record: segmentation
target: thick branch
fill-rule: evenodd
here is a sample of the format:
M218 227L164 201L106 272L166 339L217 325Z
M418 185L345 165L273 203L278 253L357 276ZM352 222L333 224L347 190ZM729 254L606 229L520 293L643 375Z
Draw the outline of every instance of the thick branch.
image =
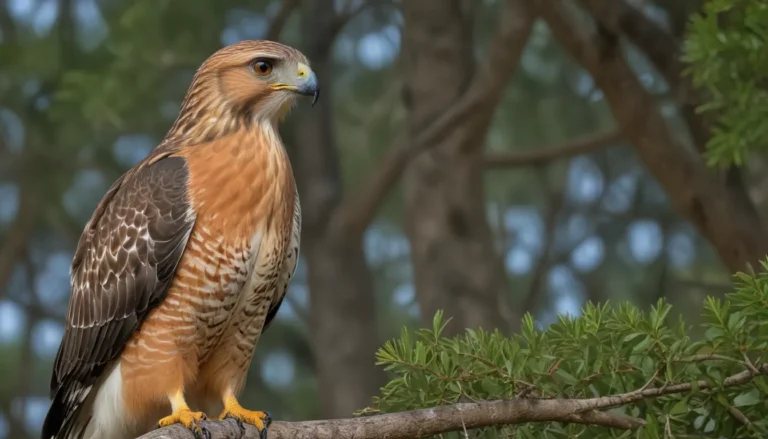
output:
M520 151L494 151L486 153L484 157L484 166L489 169L544 165L557 160L565 159L596 151L607 147L622 140L622 135L618 132L613 131L604 133L590 135L586 137L576 139L556 146Z
M711 134L708 120L696 112L696 107L702 103L689 78L683 74L683 63L681 59L682 43L671 32L654 22L641 11L631 5L625 0L580 0L580 2L602 25L615 34L623 34L644 53L667 82L677 103L681 108L698 150L703 152Z
M676 394L692 392L692 386L689 382L653 388L646 388L623 394L584 399L518 399L456 404L433 408L348 419L294 422L274 422L269 428L269 439L411 439L467 429L537 422L560 422L586 424L626 430L635 429L645 425L644 420L617 413L599 411L630 404L641 400ZM254 439L260 437L255 427L247 425L242 436L235 421L228 420L219 422L206 421L201 423L211 434L211 439L234 438ZM193 439L193 433L178 424L148 433L139 439ZM759 375L768 375L768 364L763 364L752 370L746 370L725 379L721 386L726 388L746 384ZM702 380L696 384L701 391L713 387L706 381Z
M472 403L464 403L419 410L346 419L296 422L274 422L269 428L268 438L273 439L403 439L423 437L447 432L501 425L509 425L533 422L550 422L555 421L597 425L625 430L638 428L645 424L642 420L619 414L594 411L580 413L580 400L557 400L515 399ZM211 439L242 437L246 439L259 437L256 427L246 426L246 434L239 437L239 428L234 421L200 423L211 433ZM193 439L193 433L178 424L148 433L139 439Z
M529 13L526 4L517 0L507 0L497 26L499 30L492 41L485 60L480 64L473 84L464 94L457 104L445 112L414 139L398 138L383 157L366 182L363 182L359 189L348 196L337 210L334 222L335 229L347 233L362 234L374 217L378 208L399 179L408 163L413 157L438 144L450 133L456 124L470 122L467 118L475 118L495 109L495 103L512 71L515 67L527 40L533 21L533 15Z
M694 224L702 235L712 243L724 263L730 271L745 270L749 264L754 264L768 253L768 238L757 214L742 200L737 199L716 174L706 167L699 155L685 146L672 132L661 114L655 101L645 90L628 65L616 40L607 37L597 29L589 27L569 8L570 4L561 0L536 0L537 12L545 19L556 38L564 47L591 75L604 93L623 136L632 143L640 157L653 175L664 187L676 210Z
M681 40L624 0L580 0L581 4L591 13L600 24L614 34L623 34L644 53L667 82L676 103L687 124L694 144L699 152L704 152L711 137L714 116L713 112L700 113L696 109L705 102L701 93L695 89L689 76L683 74L684 66L681 58L682 48ZM741 177L741 171L735 167L731 167L728 172L726 181L730 192L735 201L742 203L743 208L756 215L755 204L748 194Z

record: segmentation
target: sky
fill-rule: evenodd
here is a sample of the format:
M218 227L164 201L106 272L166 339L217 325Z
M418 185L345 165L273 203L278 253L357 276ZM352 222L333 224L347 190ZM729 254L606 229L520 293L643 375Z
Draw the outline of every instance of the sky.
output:
M585 297L583 288L572 270L587 273L599 266L605 255L604 241L594 231L585 217L575 215L570 219L563 240L578 243L570 255L570 265L563 264L556 266L549 272L547 283L554 305L553 312L577 315ZM610 212L621 213L630 208L639 180L638 174L627 174L609 183L596 164L586 157L578 157L571 162L567 172L567 198L571 203L588 204L595 201L605 189L604 207ZM627 227L625 239L629 257L640 264L649 264L661 257L668 257L672 265L685 266L694 258L694 244L691 232L683 230L668 235L667 255L663 254L665 236L659 224L651 219L638 218ZM517 238L504 257L505 265L511 276L529 274L543 250L545 230L542 218L534 206L513 206L503 213L503 222L508 234ZM390 26L378 32L369 34L355 41L340 39L337 49L339 57L356 58L368 68L377 69L389 65L396 57L400 42L398 27ZM51 300L68 293L68 272L72 254L58 253L50 255L36 280L41 300ZM28 22L41 37L50 31L58 11L57 0L8 0L11 13L16 20ZM373 227L366 234L364 243L367 258L373 263L402 259L409 251L408 242L403 235L393 236L390 230ZM80 174L65 196L64 203L70 212L89 213L93 206L89 199L100 197L110 184L95 170ZM222 44L229 44L242 39L259 37L269 22L264 16L247 11L232 11L227 20L229 25L221 34ZM85 47L97 45L108 31L94 0L78 0L75 11L81 33L89 36L80 41ZM141 133L123 135L114 145L114 154L119 163L127 167L137 163L156 143L156 139ZM266 381L278 386L290 385L296 368L289 353L276 351L265 358L262 373ZM50 359L54 356L63 332L60 322L44 320L34 328L32 336L36 346L34 354L41 358ZM0 343L7 343L18 339L25 327L25 314L20 306L6 300L0 302ZM4 126L9 147L19 149L23 143L25 134L20 119L9 111L0 107L0 123ZM13 185L0 185L0 225L13 220L18 207L18 192ZM30 398L17 403L26 405L27 423L35 431L41 423L49 404L47 398ZM415 317L419 311L414 296L413 284L406 280L394 290L393 301ZM289 293L300 306L307 307L308 295L303 279L303 261ZM277 316L282 319L296 319L296 313L287 302ZM592 89L591 79L587 76L577 83L578 88ZM0 414L0 439L8 427ZM544 321L554 319L554 314L541 316ZM594 99L603 98L598 92Z

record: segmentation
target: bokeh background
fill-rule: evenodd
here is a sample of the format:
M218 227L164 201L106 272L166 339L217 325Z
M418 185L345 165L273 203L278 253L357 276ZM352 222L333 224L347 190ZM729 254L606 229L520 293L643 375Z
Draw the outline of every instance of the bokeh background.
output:
M611 0L630 9L637 34L617 35L611 26L597 26L587 7L595 1L553 1L572 10L561 23L535 16L532 0L0 0L0 438L36 438L48 406L49 373L62 334L69 293L68 269L82 228L109 185L158 143L172 123L194 71L203 60L221 46L245 39L274 38L304 50L321 80L323 93L315 108L302 102L282 128L302 195L304 230L300 266L276 320L260 342L249 375L245 403L287 420L346 416L366 406L387 378L375 364L374 351L403 327L427 326L437 308L445 309L454 333L472 325L514 332L526 310L544 327L560 313L578 314L585 301L629 301L645 308L664 295L695 325L704 295L727 292L735 262L698 233L696 218L679 214L660 175L690 171L637 153L647 140L694 156L703 146L691 91L678 62L689 17L703 6L698 0ZM760 179L734 182L760 212L764 198ZM602 84L624 84L607 90L594 75L605 58L629 67L629 77L616 68L602 70ZM645 119L650 113L663 120L664 136ZM658 65L658 52L671 54L671 65Z

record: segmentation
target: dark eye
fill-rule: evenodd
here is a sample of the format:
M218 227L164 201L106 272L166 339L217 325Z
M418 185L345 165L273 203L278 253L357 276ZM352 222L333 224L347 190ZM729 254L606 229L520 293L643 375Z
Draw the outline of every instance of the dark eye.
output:
M263 59L260 59L253 62L253 69L258 75L263 76L269 75L273 69L273 65L271 61Z

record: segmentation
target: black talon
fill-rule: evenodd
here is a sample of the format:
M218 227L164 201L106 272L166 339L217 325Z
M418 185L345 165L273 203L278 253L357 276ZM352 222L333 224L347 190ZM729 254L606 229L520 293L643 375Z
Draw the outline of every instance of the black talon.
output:
M193 426L192 430L194 435L196 439L205 439L204 435L200 426L196 423Z
M212 439L212 436L210 432L207 428L203 427L201 427L202 434L204 439Z
M272 421L272 418L270 413L266 411L264 411L265 416L263 420L264 426L264 427L260 432L260 439L267 439L268 435L268 428Z

